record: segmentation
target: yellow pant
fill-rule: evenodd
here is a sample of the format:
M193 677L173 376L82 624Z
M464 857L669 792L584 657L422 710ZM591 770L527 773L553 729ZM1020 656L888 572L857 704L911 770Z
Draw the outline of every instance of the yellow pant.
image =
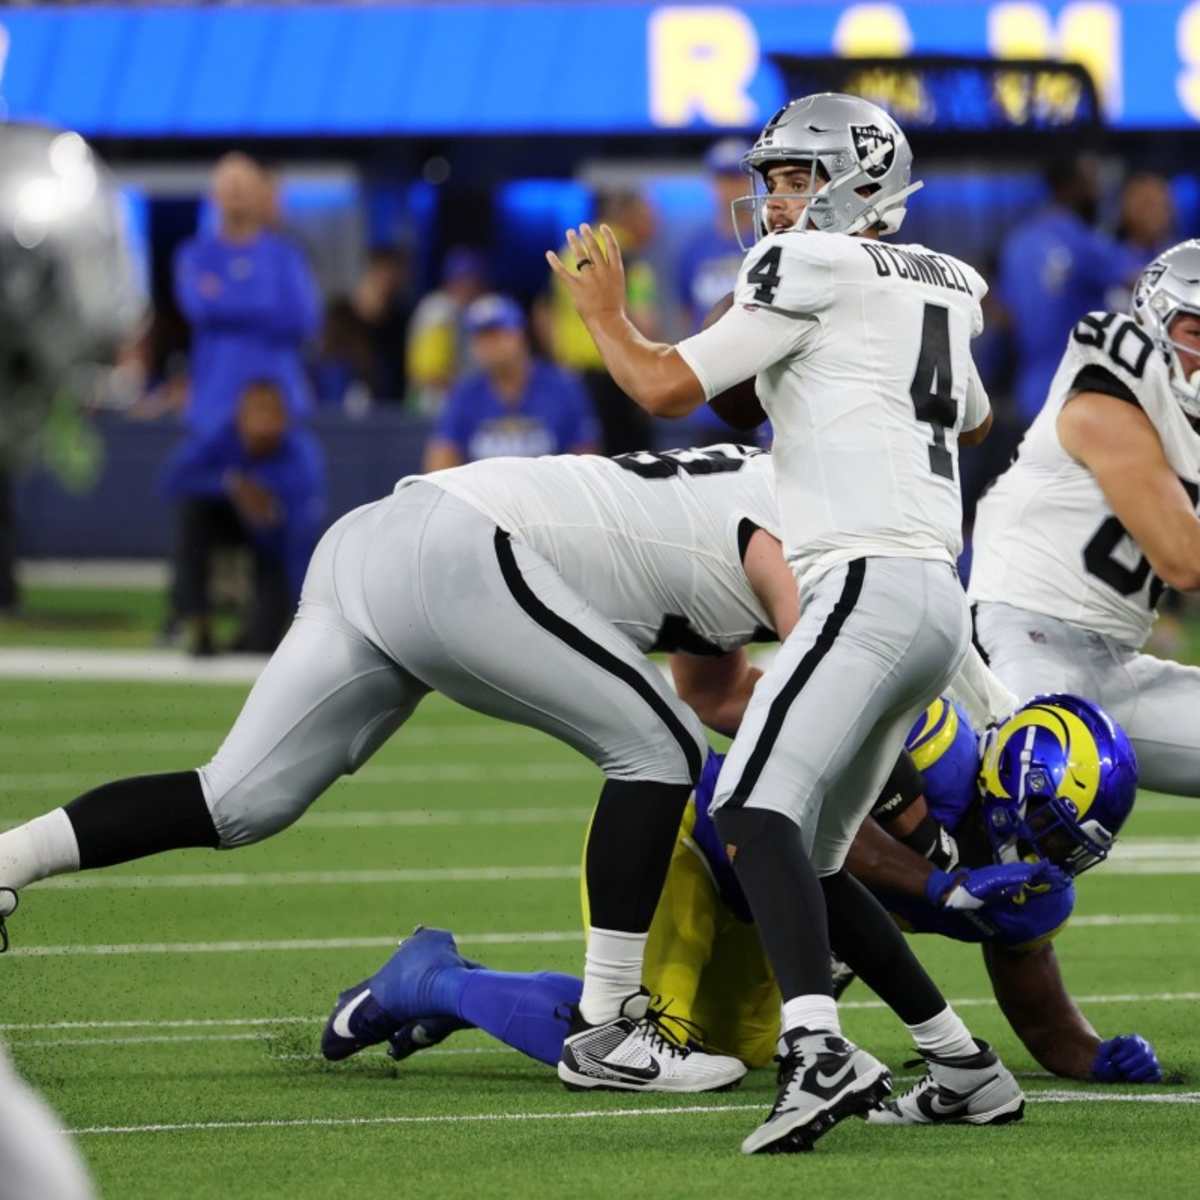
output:
M739 920L723 904L702 853L690 838L695 812L689 803L679 831L667 880L650 929L643 979L652 994L661 996L670 1014L695 1022L704 1032L707 1048L736 1056L752 1068L771 1063L779 1033L781 999L755 927ZM585 882L583 896L585 927L588 910Z

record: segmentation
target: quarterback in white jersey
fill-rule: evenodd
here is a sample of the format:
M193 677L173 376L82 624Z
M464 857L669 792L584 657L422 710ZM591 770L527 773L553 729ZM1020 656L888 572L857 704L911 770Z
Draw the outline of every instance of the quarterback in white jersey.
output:
M1195 511L1200 488L1200 241L1175 246L1146 268L1135 290L1132 316L1110 312L1086 314L1075 327L1045 402L1011 465L979 503L975 526L975 550L969 594L975 607L977 636L997 675L1021 697L1068 690L1097 700L1125 728L1137 752L1141 785L1177 794L1200 795L1200 730L1194 717L1200 701L1200 670L1138 653L1153 626L1159 601L1167 585L1186 591L1200 590L1200 522Z
M899 229L910 185L911 152L901 130L883 110L856 97L827 93L793 101L772 118L743 162L756 188L746 200L758 238L744 261L730 310L710 327L675 347L646 341L626 317L620 252L612 230L569 232L575 272L550 253L549 262L570 292L616 382L656 416L683 416L751 377L774 430L773 456L785 552L804 596L800 620L756 688L718 781L713 809L784 997L784 1054L777 1102L766 1122L743 1142L744 1153L804 1150L842 1118L865 1110L891 1086L884 1065L841 1038L828 965L827 903L871 941L880 929L870 895L859 895L843 867L852 838L892 767L910 724L955 673L969 642L969 613L953 564L962 546L957 444L981 440L990 425L990 407L972 360L969 341L981 331L984 282L968 265L920 246L889 247L877 239ZM1020 1116L1020 1091L989 1051L980 1050L915 960L888 941L900 974L876 980L929 1059L1005 1081L971 1118L979 1124ZM935 1067L926 1086L962 1089L967 1075L939 1078Z
M584 988L571 1037L586 1040L562 1078L571 1086L695 1092L729 1086L745 1073L741 1063L665 1039L641 986L642 954L685 806L708 746L698 713L726 732L737 726L757 676L741 647L794 624L798 608L793 583L776 539L777 509L768 458L757 450L722 444L702 450L600 457L491 460L401 482L391 496L348 513L324 535L310 563L297 616L216 755L199 769L113 781L0 836L0 933L19 889L48 875L100 867L186 846L236 847L264 839L291 824L337 779L360 768L434 689L472 709L549 732L593 760L606 777L589 833L585 869L593 911ZM655 648L673 651L679 696L644 653Z

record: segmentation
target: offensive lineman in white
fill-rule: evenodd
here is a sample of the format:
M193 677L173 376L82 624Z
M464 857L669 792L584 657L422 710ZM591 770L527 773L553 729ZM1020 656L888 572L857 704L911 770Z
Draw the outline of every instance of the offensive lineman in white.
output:
M795 621L795 591L777 546L778 516L768 455L725 444L695 451L491 460L401 481L391 496L348 513L325 534L310 563L297 616L216 755L201 768L113 781L0 836L0 932L21 888L50 875L105 866L187 846L231 848L259 841L289 826L340 776L354 772L404 723L431 689L481 712L544 730L593 759L606 777L589 835L585 867L592 915L582 996L568 1043L578 1045L559 1075L571 1086L648 1091L702 1091L736 1084L746 1070L737 1059L697 1051L664 1037L641 984L643 952L684 809L708 748L700 721L645 656L651 648L684 652L683 690L721 694L743 708L757 675L739 648ZM345 1018L365 1016L368 995Z
M1144 270L1135 289L1131 317L1115 313L1088 313L1074 329L1043 408L1024 438L1017 458L979 504L975 527L975 551L969 594L976 607L976 633L997 675L1023 698L1040 692L1067 691L1094 698L1125 728L1137 752L1140 785L1178 795L1200 796L1200 670L1138 653L1152 627L1165 584L1183 591L1200 591L1200 431L1200 241L1190 240L1168 250Z
M755 690L717 786L717 820L784 996L779 1097L765 1123L742 1143L744 1153L806 1150L840 1119L870 1109L891 1087L886 1066L842 1038L830 976L826 904L870 916L871 900L842 869L849 843L887 775L913 719L955 673L969 642L969 613L953 566L962 544L957 448L986 436L991 412L970 355L970 339L982 329L980 301L987 287L971 267L918 246L889 248L875 239L900 227L910 186L911 152L899 127L881 109L856 97L826 93L791 102L770 120L744 162L758 193L746 199L761 238L746 257L730 311L710 328L674 347L645 340L624 314L624 280L616 239L606 227L602 245L587 226L568 235L578 271L547 257L570 291L613 377L642 407L659 416L682 416L750 377L775 430L774 459L785 551L803 596L801 619ZM931 1068L908 1105L929 1119L984 1123L1018 1119L1023 1101L1014 1080L932 988L919 987L898 1010Z

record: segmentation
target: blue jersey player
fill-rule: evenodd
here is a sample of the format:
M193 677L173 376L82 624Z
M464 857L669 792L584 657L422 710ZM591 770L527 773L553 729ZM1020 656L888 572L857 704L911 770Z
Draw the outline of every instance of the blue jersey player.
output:
M1075 904L1074 877L1103 860L1132 807L1136 786L1136 760L1125 736L1097 706L1073 697L1055 696L1033 700L979 739L961 707L944 698L934 702L911 731L904 754L855 842L847 865L908 929L981 944L998 1003L1033 1057L1055 1075L1108 1082L1156 1082L1162 1077L1153 1047L1137 1034L1101 1039L1073 1001L1062 980L1051 939L1069 920ZM665 999L679 1039L699 1038L755 1067L771 1062L779 1029L779 996L743 898L708 813L721 756L712 754L684 818L647 949L646 984ZM461 958L449 932L419 928L375 975L343 993L324 1032L323 1051L335 1060L387 1039L397 1059L440 1041L457 1029L477 1027L547 1064L556 1064L566 1027L563 1015L579 996L579 979L554 973L497 973ZM930 1119L903 1095L872 1115L872 1121L912 1124ZM1061 871L1036 876L1033 864L1054 863Z

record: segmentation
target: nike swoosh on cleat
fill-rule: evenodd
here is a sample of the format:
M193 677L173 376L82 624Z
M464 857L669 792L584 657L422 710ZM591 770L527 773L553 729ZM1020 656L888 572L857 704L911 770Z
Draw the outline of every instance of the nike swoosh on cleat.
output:
M830 1098L847 1082L856 1077L857 1073L852 1060L845 1062L841 1070L832 1075L827 1075L823 1068L816 1066L812 1067L806 1072L803 1085L805 1090L825 1099Z
M624 1065L619 1065L593 1060L602 1070L636 1082L649 1082L658 1078L661 1073L661 1067L655 1060L647 1067L642 1068Z
M923 1093L917 1098L917 1106L923 1114L934 1119L941 1119L961 1115L969 1106L971 1099L981 1091L996 1080L1000 1076L992 1076L968 1093L962 1094L941 1086L933 1094Z
M362 991L336 1013L332 1022L332 1031L336 1036L349 1040L356 1040L356 1035L352 1032L349 1022L352 1015L363 1002L371 995L367 987Z

